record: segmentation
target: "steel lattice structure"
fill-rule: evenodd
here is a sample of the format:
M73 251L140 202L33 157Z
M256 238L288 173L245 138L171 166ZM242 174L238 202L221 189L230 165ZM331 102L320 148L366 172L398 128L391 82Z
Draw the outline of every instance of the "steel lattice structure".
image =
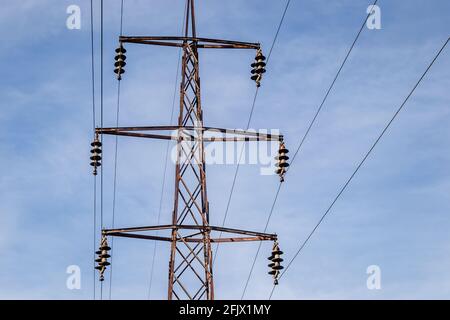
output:
M281 135L262 134L243 130L232 130L217 128L204 127L199 69L199 49L252 49L260 52L260 44L216 39L197 38L196 31L194 0L187 0L184 33L182 37L135 37L121 36L119 40L121 49L125 43L178 47L183 49L178 126L118 127L96 129L96 135L116 135L132 137L171 140L176 141L177 157L175 172L175 196L171 223L166 225L102 230L103 246L100 250L107 250L106 238L110 236L123 237L170 242L170 250L168 288L168 299L214 299L214 288L211 243L277 240L277 235L230 228L211 226L206 180L205 143L236 141L274 141L282 143L283 139ZM225 237L214 237L214 232L226 233ZM156 231L169 233L165 236L151 234ZM102 275L108 263L104 263L104 267L99 267ZM104 262L109 255L103 254Z

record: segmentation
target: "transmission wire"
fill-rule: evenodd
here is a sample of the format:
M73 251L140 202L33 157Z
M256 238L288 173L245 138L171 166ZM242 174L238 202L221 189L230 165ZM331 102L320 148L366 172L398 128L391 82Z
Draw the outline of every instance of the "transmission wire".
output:
M103 0L99 3L101 4L101 41L100 39L101 47L101 55L100 53L101 61L100 66L101 90L100 96L101 104L101 113L100 126L103 130L103 62L104 56L103 58L104 44L104 33L103 26L104 22L103 17L104 13L103 12ZM100 219L102 231L104 226L103 221L103 170L104 164L103 162L100 168L100 194L101 192L100 199ZM100 287L100 299L103 300L103 282L101 282ZM101 135L100 138L103 147L103 135Z
M281 274L279 278L280 280L288 270L294 261L305 247L308 242L312 236L329 213L337 201L341 196L360 169L374 149L378 143L387 131L416 89L439 56L449 42L450 38L448 38L433 59L411 90L382 131L358 165L342 187L327 209L313 229L309 234L303 242L300 247ZM272 290L270 294L269 298L270 300L274 292L276 286L273 286Z
M157 221L157 225L159 225L162 211L162 206L165 187L166 181L168 162L169 154L170 141L167 141L165 155L164 168L163 172L163 176L159 206ZM172 105L170 120L171 124L173 122L177 91L179 79L179 75L181 59L182 48L180 48L178 54L177 70L176 73ZM149 284L148 293L148 300L150 300L153 281L154 266L156 255L157 243L155 240L154 243L152 259ZM182 29L184 29L185 17L186 17L187 3L183 12L183 16Z
M112 230L115 226L115 219L116 197L117 183L118 151L118 137L116 134L115 139L114 167L113 190L112 215ZM112 294L113 267L114 237L111 237L111 263L110 272L109 295L109 300L111 300ZM117 88L116 118L116 128L119 128L120 101L121 81L118 81ZM123 34L123 18L124 4L124 0L121 0L120 15L120 36L124 35Z
M320 112L325 103L339 76L353 49L363 30L366 23L372 12L372 10L370 10L362 24L346 55L339 68L333 80L319 106L305 133L302 138L300 143L293 157L292 157L290 166L287 171L291 168L299 152L307 138L309 134L312 127L316 121ZM244 297L258 256L262 243L260 243L257 252L255 256L248 276L246 282L241 299ZM275 205L278 199L279 193L281 186L279 186L278 190L274 199L266 224L266 229L268 225L272 216ZM372 5L372 9L378 1L379 0L375 0Z
M233 193L234 193L235 187L236 182L239 171L240 165L245 147L243 145L240 151L239 159L237 165L233 178L233 180L230 192L228 199L224 216L221 227L224 227L228 215ZM274 37L267 57L266 64L267 65L271 56L277 39L291 1L289 0L286 3L282 16L279 23ZM250 112L246 127L246 130L248 130L252 119L256 103L257 97L258 97L259 87L257 87L255 93L252 103ZM215 254L213 260L213 266L215 262L218 254L220 245L220 241L216 246ZM219 234L219 240L222 236L223 232L221 231Z
M91 51L91 63L92 97L92 122L93 126L94 136L95 137L96 118L95 95L95 75L94 52L94 37L93 14L93 0L90 0L90 29ZM96 272L95 268L96 264L95 262L96 256L95 252L96 242L96 237L97 227L96 223L97 217L96 209L97 205L97 190L97 179L96 175L93 175L93 249L94 247L93 262L94 266L93 271L93 300L97 299L96 298Z

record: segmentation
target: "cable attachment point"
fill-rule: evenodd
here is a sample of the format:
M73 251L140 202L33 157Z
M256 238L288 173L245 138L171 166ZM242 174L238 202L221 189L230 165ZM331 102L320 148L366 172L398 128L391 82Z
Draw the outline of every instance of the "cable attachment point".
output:
M106 260L111 257L108 253L111 249L108 245L106 235L102 235L101 246L100 244L99 250L95 252L98 256L98 258L94 261L98 263L98 265L94 268L100 271L100 276L99 280L104 282L104 273L106 269L106 265L107 266L111 264Z
M265 59L266 61L266 57L262 54L262 50L258 48L255 60L251 65L252 68L251 73L251 79L255 81L258 88L259 86L260 88L260 83L262 78L262 74L266 72L265 65L266 67Z
M284 253L279 249L278 241L275 241L273 247L272 252L270 257L267 258L272 262L267 266L272 269L268 273L268 274L273 276L274 280L274 285L278 285L278 279L280 274L280 270L281 270L285 267L281 266L281 262L283 262L283 260L280 256Z
M98 133L97 133L94 140L91 144L92 147L91 152L91 156L90 158L91 162L90 164L93 168L93 174L97 176L97 168L101 166L101 162L102 158L101 155L102 151L101 148L102 144L99 139Z
M115 65L114 63L115 68L114 71L117 75L117 79L120 81L122 78L121 74L125 73L125 70L122 68L124 68L126 64L125 59L126 61L126 55L125 57L126 50L123 46L121 42L119 46L115 51L116 52L115 61Z
M284 142L280 140L280 144L278 152L278 156L275 157L276 162L277 161L275 173L279 175L280 177L280 182L284 182L284 176L290 164L286 161L289 160L289 156L286 154L290 152L289 151L285 146Z

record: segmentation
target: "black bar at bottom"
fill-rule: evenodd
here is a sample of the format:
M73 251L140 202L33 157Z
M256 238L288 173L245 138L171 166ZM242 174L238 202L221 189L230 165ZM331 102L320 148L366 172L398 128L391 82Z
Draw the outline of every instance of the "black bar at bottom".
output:
M89 311L94 311L94 316L103 319L154 319L173 320L194 319L198 320L207 319L259 319L263 320L270 319L316 319L329 314L332 318L355 319L385 319L395 311L400 311L402 320L411 315L417 317L422 312L429 319L434 319L431 310L437 314L439 308L446 313L449 305L448 301L409 301L405 300L397 301L392 300L388 301L375 300L357 301L336 301L332 300L322 301L308 300L304 301L290 300L242 300L190 301L116 301L112 300L100 301L29 301L0 301L0 307L4 314L8 314L8 309L16 314L25 310L32 310L33 314L44 314L45 318L55 315L57 319L65 318L67 313L72 318L86 318ZM54 307L61 307L60 312L55 312Z

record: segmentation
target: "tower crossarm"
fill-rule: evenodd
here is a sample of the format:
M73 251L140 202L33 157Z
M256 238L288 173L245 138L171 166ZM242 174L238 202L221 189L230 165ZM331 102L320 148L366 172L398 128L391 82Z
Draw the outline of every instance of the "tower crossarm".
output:
M200 243L204 241L203 237L199 236L204 233L221 232L226 234L230 234L230 236L220 237L211 236L210 241L215 243L238 242L261 241L276 241L278 235L246 230L214 226L190 225L159 225L155 226L135 227L112 229L103 229L103 235L108 236L124 237L149 240L164 241L171 242L173 237L147 234L143 232L160 231L185 230L192 231L192 234L184 236L180 236L175 240L182 242Z
M199 141L198 133L202 132L201 140L207 142L226 142L249 141L283 141L283 135L256 132L256 131L210 127L180 126L146 126L144 127L124 127L102 128L97 128L96 132L100 134L145 138L180 141ZM165 134L159 132L170 132Z
M196 48L215 49L260 49L260 43L254 43L230 40L216 39L194 37L178 36L119 36L119 42L124 43L134 43L139 44L154 45L176 47L184 47L188 43L196 43Z

